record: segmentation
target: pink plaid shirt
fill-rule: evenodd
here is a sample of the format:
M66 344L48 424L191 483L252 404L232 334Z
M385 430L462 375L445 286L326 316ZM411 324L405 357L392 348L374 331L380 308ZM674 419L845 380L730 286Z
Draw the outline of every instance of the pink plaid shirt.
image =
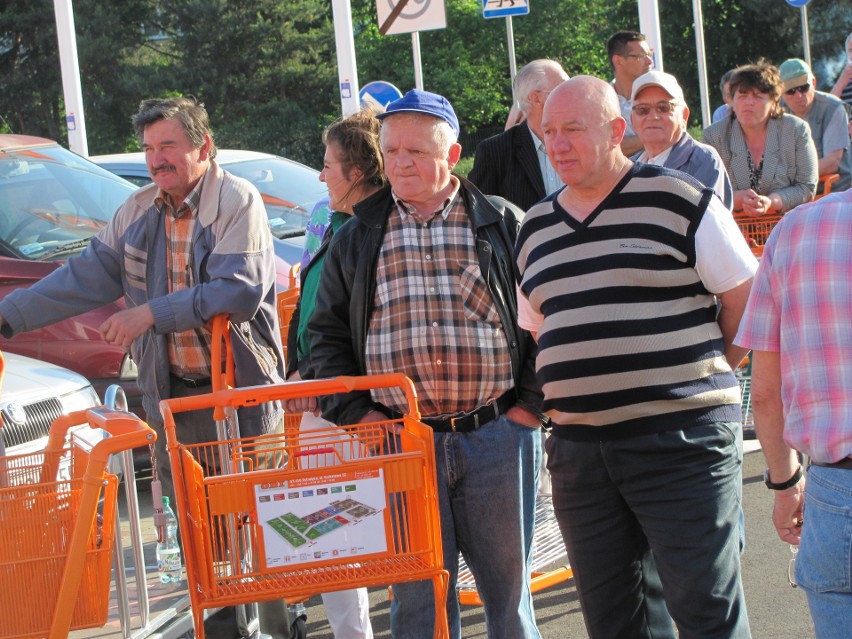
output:
M781 220L767 242L735 343L746 348L780 353L782 384L781 392L785 417L784 438L790 446L823 463L835 462L852 455L852 189L797 208Z

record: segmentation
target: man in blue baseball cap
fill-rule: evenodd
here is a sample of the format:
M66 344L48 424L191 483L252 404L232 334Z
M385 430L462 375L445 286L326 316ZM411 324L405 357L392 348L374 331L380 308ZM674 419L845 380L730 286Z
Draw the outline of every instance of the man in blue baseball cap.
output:
M535 345L529 333L517 327L517 302L512 250L523 212L502 198L485 196L468 181L451 173L460 156L458 119L448 99L436 94L413 89L377 116L383 120L380 142L389 185L354 207L354 217L337 232L329 250L309 327L311 338L311 366L314 378L404 371L415 383L421 413L434 435L445 568L451 573L447 610L453 638L461 637L458 599L455 588L460 550L472 571L485 607L489 638L540 639L534 617L529 580L537 480L541 458L541 392L534 373ZM399 417L408 407L401 389L379 389L322 398L323 417L335 423L377 422ZM431 581L395 585L390 627L395 638L432 638L435 614Z

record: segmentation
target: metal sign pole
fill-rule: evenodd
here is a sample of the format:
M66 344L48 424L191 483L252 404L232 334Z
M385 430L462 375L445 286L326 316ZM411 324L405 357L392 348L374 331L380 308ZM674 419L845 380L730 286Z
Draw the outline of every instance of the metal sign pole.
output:
M333 0L332 6L338 69L340 96L343 116L347 116L357 112L360 108L359 89L352 22L350 0Z
M658 0L638 0L638 10L639 14L640 30L645 36L650 48L654 50L654 64L653 68L660 71L664 71L661 31L659 20L659 11Z
M513 30L512 16L507 16L506 19L507 41L509 58L510 72L510 77L513 84L517 72Z
M71 0L54 0L54 4L63 91L64 97L69 148L79 155L88 156L88 151L85 120L75 34L73 11Z
M701 4L701 0L693 0L693 8L697 54L697 63L699 75L700 100L703 129L711 124L712 117L709 100L709 94L706 64L706 55L704 43L703 18Z
M412 46L415 81L415 87L419 90L423 90L423 79L421 59L419 32L412 32Z
M809 68L813 68L811 64L811 52L809 38L809 33L807 11L807 6L803 5L801 8L801 17L804 52L805 60Z

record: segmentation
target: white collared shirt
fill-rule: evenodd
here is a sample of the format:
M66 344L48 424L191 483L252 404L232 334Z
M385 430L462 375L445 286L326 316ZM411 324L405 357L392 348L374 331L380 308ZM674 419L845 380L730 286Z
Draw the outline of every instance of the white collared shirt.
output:
M565 186L558 174L552 165L546 152L546 148L543 142L538 138L531 128L530 133L536 150L543 179L546 196Z
M643 150L638 159L639 163L649 164L663 167L668 158L674 145L672 145L656 156L652 157L649 154L647 150Z

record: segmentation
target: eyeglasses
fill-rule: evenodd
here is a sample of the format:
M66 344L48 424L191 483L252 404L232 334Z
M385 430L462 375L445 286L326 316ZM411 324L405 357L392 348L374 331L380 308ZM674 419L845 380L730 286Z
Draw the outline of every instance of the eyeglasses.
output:
M630 53L618 54L624 57L635 58L640 60L643 59L648 59L653 60L653 56L654 50L649 50L651 51L640 53Z
M786 96L792 96L797 93L803 94L808 93L811 87L810 83L806 83L806 84L794 87L784 92Z
M654 105L642 104L637 104L632 107L632 112L641 117L648 116L653 109L659 115L666 115L672 112L678 105L676 102L662 101Z

